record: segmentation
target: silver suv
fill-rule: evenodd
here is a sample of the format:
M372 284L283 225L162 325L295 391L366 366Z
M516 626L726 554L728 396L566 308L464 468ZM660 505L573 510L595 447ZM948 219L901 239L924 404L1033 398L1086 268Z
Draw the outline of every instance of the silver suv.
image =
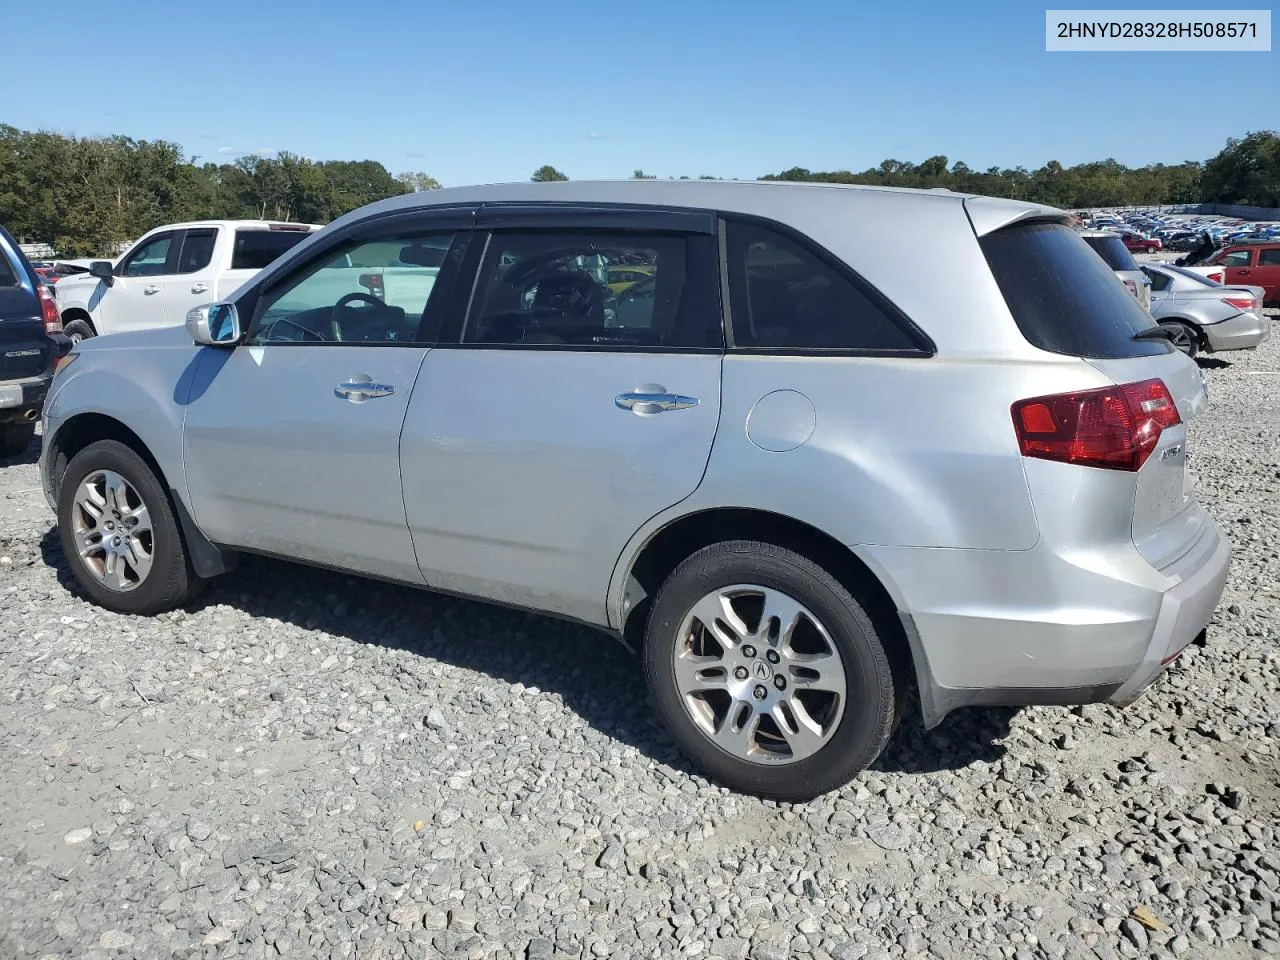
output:
M916 699L929 728L961 705L1130 703L1208 623L1227 576L1229 546L1189 491L1186 423L1208 404L1201 377L1055 209L953 193L791 184L638 181L524 184L435 191L382 201L341 218L269 266L225 303L195 309L182 327L85 340L55 381L45 413L42 473L67 560L86 593L111 610L148 615L180 605L245 552L268 554L582 620L620 635L639 650L654 704L684 750L718 781L765 796L798 801L842 785L877 757L902 713Z

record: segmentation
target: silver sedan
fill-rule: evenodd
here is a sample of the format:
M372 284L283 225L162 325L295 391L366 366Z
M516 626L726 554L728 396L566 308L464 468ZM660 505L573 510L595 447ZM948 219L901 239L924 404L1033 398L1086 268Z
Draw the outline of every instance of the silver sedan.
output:
M1270 335L1270 320L1262 312L1263 288L1254 286L1225 286L1189 270L1165 263L1146 263L1141 268L1151 280L1151 316L1169 331L1169 337L1180 350L1193 358L1199 351L1211 352L1255 348Z

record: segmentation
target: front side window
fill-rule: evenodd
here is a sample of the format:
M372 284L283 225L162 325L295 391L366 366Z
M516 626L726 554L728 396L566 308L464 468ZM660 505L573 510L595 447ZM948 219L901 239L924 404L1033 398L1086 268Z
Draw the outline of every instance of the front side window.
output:
M1249 266L1250 262L1251 251L1245 250L1241 250L1226 254L1217 262L1221 265L1229 267L1245 267Z
M534 231L493 234L482 263L464 342L528 346L706 348L722 346L720 313L713 262L709 270L693 264L690 248L701 239L711 245L711 238L690 238L676 234Z
M182 247L177 273L181 274L194 273L207 267L212 260L216 231L212 229L187 230Z
M267 290L259 307L247 343L418 343L420 329L433 301L437 279L456 236L448 233L380 239L339 247L282 284Z
M169 234L151 239L131 253L123 268L123 277L145 277L165 274L165 269L173 236Z
M834 349L878 351L917 351L921 346L889 313L889 308L806 246L767 227L730 221L727 225L727 250L734 346L749 348Z

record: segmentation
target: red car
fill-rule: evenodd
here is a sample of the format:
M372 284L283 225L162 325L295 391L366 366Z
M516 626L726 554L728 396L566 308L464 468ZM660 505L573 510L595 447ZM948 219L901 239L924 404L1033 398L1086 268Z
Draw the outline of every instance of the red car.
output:
M1280 242L1229 245L1218 251L1207 262L1225 268L1225 285L1246 285L1263 287L1265 291L1263 299L1267 302L1280 301Z
M1125 247L1131 252L1156 252L1163 248L1162 241L1156 238L1146 238L1134 233L1126 232L1121 235Z

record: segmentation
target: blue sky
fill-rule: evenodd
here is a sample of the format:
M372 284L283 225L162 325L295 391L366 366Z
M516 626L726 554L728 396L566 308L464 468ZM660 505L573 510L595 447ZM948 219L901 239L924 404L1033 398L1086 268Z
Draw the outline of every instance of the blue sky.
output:
M889 157L916 162L938 153L975 167L1074 163L1111 156L1130 165L1209 158L1233 135L1280 127L1280 53L1046 53L1043 3L783 3L650 0L640 3L389 0L223 0L205 5L133 0L74 17L45 18L40 42L6 45L6 76L19 82L0 120L22 128L178 141L188 154L222 161L255 151L288 150L319 159L376 159L395 172L424 169L447 185L525 179L539 165L550 162L573 178L626 177L639 167L652 174L748 178L793 167L861 170Z

